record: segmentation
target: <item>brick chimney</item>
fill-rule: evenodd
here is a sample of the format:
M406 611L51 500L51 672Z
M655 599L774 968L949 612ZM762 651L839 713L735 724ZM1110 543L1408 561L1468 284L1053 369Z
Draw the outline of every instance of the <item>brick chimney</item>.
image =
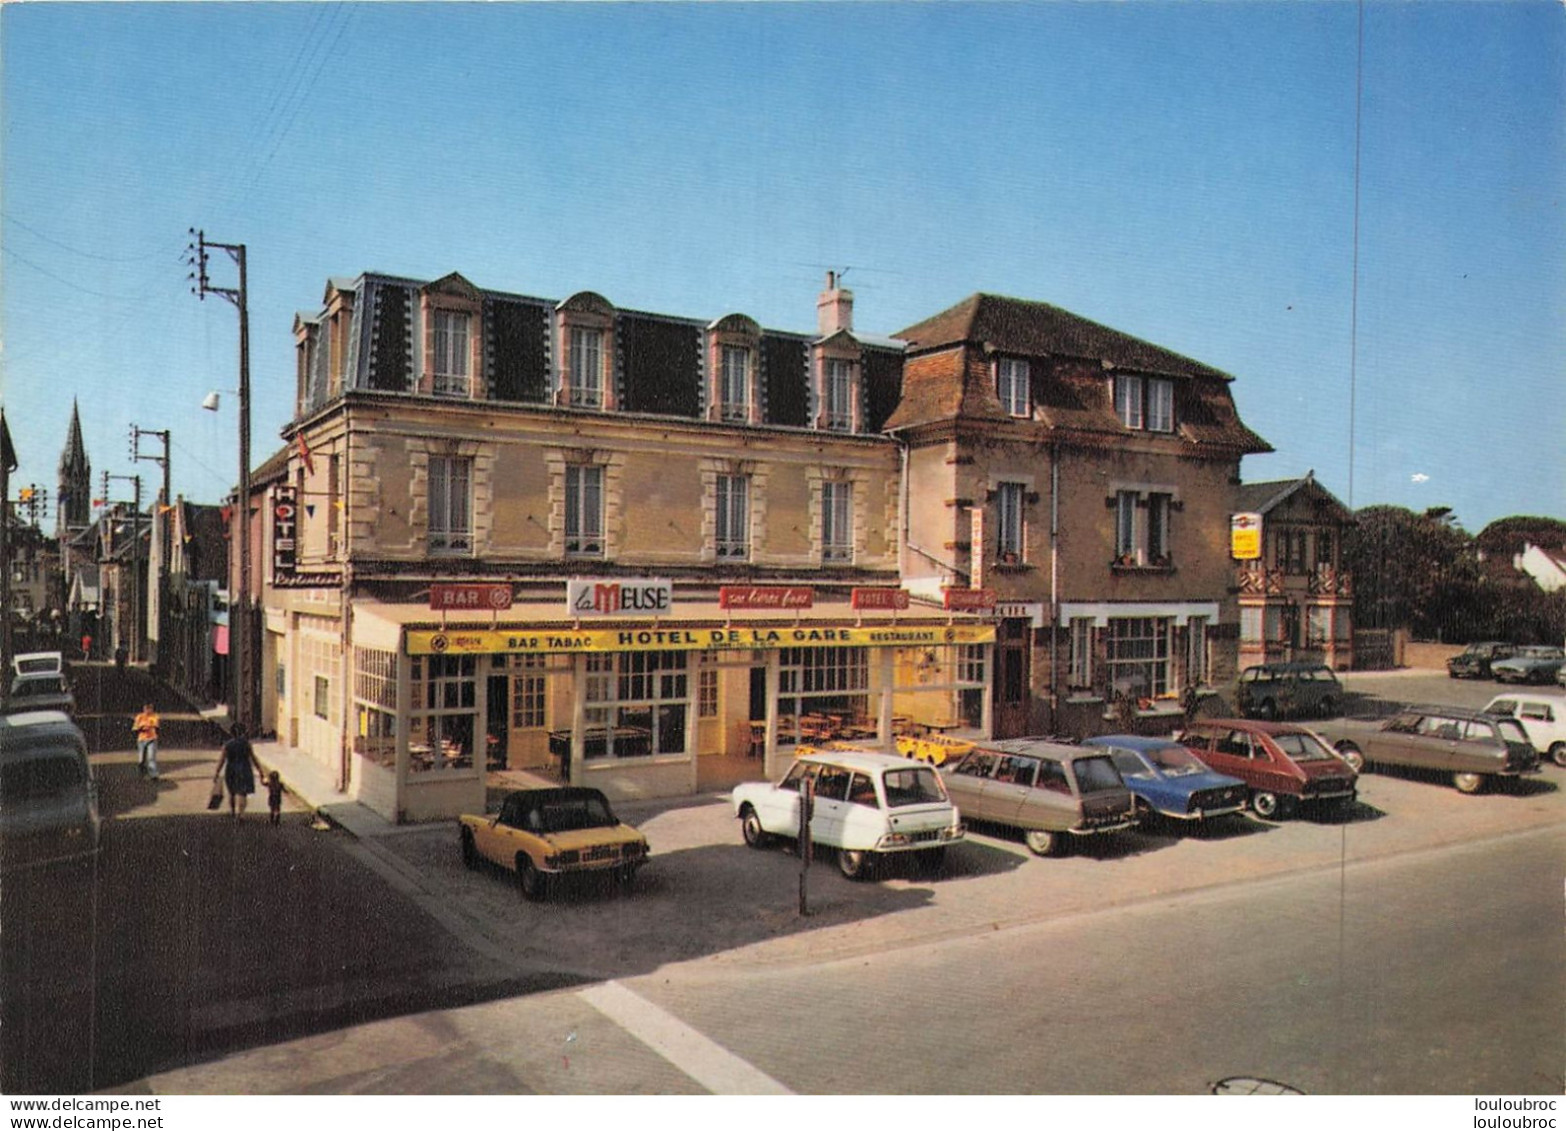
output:
M825 338L841 330L852 331L853 292L840 287L838 273L828 270L826 277L826 289L817 297L818 335Z

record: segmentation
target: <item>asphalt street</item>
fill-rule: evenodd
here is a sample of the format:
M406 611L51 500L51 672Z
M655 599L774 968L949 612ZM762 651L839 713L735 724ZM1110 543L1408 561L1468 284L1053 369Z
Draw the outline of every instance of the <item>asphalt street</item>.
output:
M747 850L722 795L621 806L650 837L655 855L630 892L589 884L542 905L523 902L503 872L463 870L448 821L358 841L292 803L281 827L205 811L215 750L166 749L162 783L139 780L128 751L96 756L107 816L105 850L96 866L6 879L0 899L0 1091L697 1093L702 1092L1199 1092L1226 1075L1262 1076L1318 1092L1560 1091L1566 1055L1566 941L1560 928L1566 773L1554 768L1513 788L1466 798L1443 784L1383 774L1362 778L1360 803L1344 819L1268 822L1236 817L1190 836L1162 826L1090 843L1062 859L1037 859L1004 830L982 829L953 851L940 878L894 868L873 884L846 881L824 856L809 874L809 915L797 913L799 860L784 850ZM1496 687L1396 674L1351 678L1350 687L1391 700L1486 701Z

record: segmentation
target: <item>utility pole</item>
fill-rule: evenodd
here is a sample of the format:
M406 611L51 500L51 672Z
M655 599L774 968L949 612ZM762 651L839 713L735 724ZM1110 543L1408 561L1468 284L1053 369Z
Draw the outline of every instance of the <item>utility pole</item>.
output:
M170 430L155 430L142 428L133 423L130 432L132 461L153 461L161 466L163 480L161 493L154 507L152 528L158 539L158 568L156 580L156 607L148 613L155 613L157 629L156 651L147 658L156 665L160 664L164 645L167 638L168 613L167 606L168 601L167 582L171 544L167 515L172 505L169 450L170 446ZM140 441L143 436L154 437L162 441L162 455L142 455L139 450ZM149 578L148 587L149 599L153 592L153 580Z
M255 673L254 636L250 610L251 582L250 497L250 393L246 257L246 245L206 241L203 231L191 229L192 243L187 249L187 260L192 266L192 292L204 301L209 292L227 299L237 308L239 319L239 483L232 540L238 544L239 562L238 596L230 600L230 625L231 647L235 660L234 720L254 732ZM213 287L208 276L208 251L214 247L227 253L237 266L238 288Z
M132 660L140 659L140 643L142 635L140 626L141 608L141 542L139 534L142 483L140 475L118 475L104 471L103 476L104 487L103 492L106 504L109 492L108 485L111 480L119 480L134 483L134 492L131 529L132 545L132 565L130 637L128 651Z
M18 462L3 409L0 407L0 665L0 675L8 681L13 653L11 576L10 521L9 479L12 472L17 470Z

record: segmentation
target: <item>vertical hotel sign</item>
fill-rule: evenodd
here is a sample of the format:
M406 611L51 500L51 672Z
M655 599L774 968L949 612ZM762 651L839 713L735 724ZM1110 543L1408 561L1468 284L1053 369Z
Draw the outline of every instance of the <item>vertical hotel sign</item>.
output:
M1247 512L1231 515L1231 557L1237 561L1257 560L1262 556L1261 547L1261 531L1262 517L1260 513Z
M294 574L297 563L297 541L298 521L296 488L288 485L279 485L274 488L272 510L272 570L274 579L290 577Z

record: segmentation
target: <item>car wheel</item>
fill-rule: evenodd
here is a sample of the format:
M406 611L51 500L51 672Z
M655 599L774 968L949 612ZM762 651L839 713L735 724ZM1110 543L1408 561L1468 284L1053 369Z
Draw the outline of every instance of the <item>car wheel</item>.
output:
M1364 772L1365 758L1357 746L1353 742L1343 741L1336 746L1337 751L1347 764L1357 773Z
M1046 857L1058 854L1061 844L1061 834L1053 831L1033 829L1025 831L1024 840L1028 849L1036 855Z
M1557 742L1550 747L1548 751L1548 756L1553 763L1559 767L1566 768L1566 742Z
M529 857L524 853L519 853L516 859L516 871L518 887L523 897L530 901L538 901L544 896L545 877L539 873Z
M1277 712L1276 705L1272 699L1264 699L1257 704L1254 710L1255 717L1259 719L1271 719L1275 717Z
M1458 772L1453 775L1454 785L1459 792L1470 795L1478 793L1484 786L1485 776L1479 773L1463 772Z
M636 877L636 867L632 865L622 865L614 870L614 880L621 887L628 888L632 885Z
M470 870L476 870L479 866L480 860L471 830L463 828L460 835L461 858L465 867Z
M770 838L763 828L758 815L752 806L747 805L741 812L741 827L744 840L749 847L758 849L766 847Z
M1281 809L1281 799L1275 793L1268 791L1257 791L1252 794L1252 807L1257 816L1269 820L1277 818Z
M874 853L861 850L838 849L837 854L837 862L840 872L847 878L857 880L867 878L873 869Z
M1326 696L1320 701L1319 708L1320 716L1326 718L1333 718L1337 716L1338 712L1338 707L1335 699L1331 696Z

